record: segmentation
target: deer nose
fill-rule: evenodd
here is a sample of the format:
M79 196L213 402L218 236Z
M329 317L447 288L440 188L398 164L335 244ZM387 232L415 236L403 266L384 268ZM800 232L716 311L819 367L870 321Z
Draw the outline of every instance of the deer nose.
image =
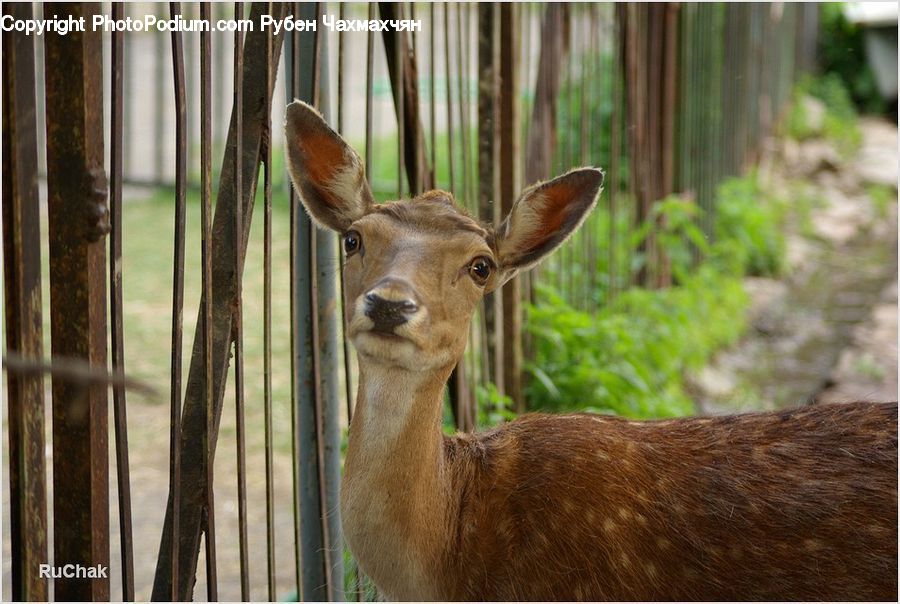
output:
M365 313L373 322L373 331L388 333L393 333L394 328L408 321L410 317L418 311L418 306L412 299L390 300L386 299L371 291L365 297Z

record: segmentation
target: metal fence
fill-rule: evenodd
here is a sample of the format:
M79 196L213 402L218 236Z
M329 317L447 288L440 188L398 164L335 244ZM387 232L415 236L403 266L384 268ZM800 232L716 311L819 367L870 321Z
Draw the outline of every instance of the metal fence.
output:
M780 118L797 74L813 67L818 7L807 4L419 4L415 3L196 5L4 4L3 11L17 19L110 15L115 19L154 12L163 18L248 19L256 25L245 32L73 32L35 37L12 31L3 36L3 212L12 598L22 600L135 599L135 548L155 547L133 539L133 513L165 502L132 502L127 418L130 360L124 358L123 281L142 277L123 273L122 223L124 188L135 183L172 186L174 225L171 322L171 372L168 388L168 497L151 591L136 596L156 599L280 598L289 592L308 600L365 599L373 593L344 554L338 509L342 433L353 412L353 355L342 342L341 296L335 238L315 230L290 191L290 292L273 300L272 199L288 186L278 166L283 108L291 97L310 101L350 140L358 141L377 197L408 197L434 187L451 189L473 214L492 222L508 211L522 186L581 164L607 169L607 224L595 218L541 270L519 277L486 300L473 324L469 348L450 383L451 414L460 429L473 429L479 418L479 385L493 383L522 409L523 309L538 282L552 283L570 304L591 312L627 287L666 287L673 282L666 257L651 235L624 257L615 225L623 215L634 229L654 218L653 205L669 194L691 195L705 211L701 225L711 237L717 183L750 167ZM263 375L245 375L243 279L254 214L263 221ZM272 375L289 367L291 467L287 477L276 475ZM110 547L117 550L119 574L110 580L43 579L38 565L49 560L110 566ZM419 19L421 31L340 32L325 28L323 19ZM248 497L246 439L262 430L264 495L258 500ZM193 345L184 359L185 270L202 274ZM186 265L187 196L200 194L200 264ZM273 357L272 304L290 304L290 355ZM247 425L245 395L246 379L263 381L262 426ZM219 592L218 554L235 549L238 563L235 591ZM262 15L317 22L316 31L262 31ZM226 504L237 506L235 542L217 540L217 513ZM217 445L233 438L235 476L214 474ZM265 509L264 544L252 551L248 509ZM44 466L46 374L51 378L51 472ZM275 512L278 505L290 508L294 527L287 534L276 529ZM226 400L234 402L234 434L223 435L221 425ZM224 481L236 481L236 502L215 498ZM49 307L51 361L46 361L42 316ZM276 479L290 482L291 501L276 498ZM40 257L46 241L50 271L44 276ZM46 230L42 229L41 192L46 185ZM295 570L286 585L276 571L287 566ZM108 495L112 465L117 489L113 503ZM109 538L111 509L119 540ZM290 559L275 557L287 540ZM47 280L51 299L45 305L41 291Z

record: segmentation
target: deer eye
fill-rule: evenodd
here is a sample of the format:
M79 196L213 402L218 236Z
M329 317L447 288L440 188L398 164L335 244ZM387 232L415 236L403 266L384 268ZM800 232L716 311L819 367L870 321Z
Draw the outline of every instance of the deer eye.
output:
M480 285L484 285L490 276L493 267L491 261L485 257L477 257L468 265L468 272L473 281Z
M358 231L352 230L346 233L343 237L343 245L345 253L348 257L356 253L361 248L361 237Z

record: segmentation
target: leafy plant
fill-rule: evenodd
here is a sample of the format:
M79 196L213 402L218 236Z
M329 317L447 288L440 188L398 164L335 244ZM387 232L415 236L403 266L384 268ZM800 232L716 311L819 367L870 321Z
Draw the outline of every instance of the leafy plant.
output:
M702 366L715 350L736 340L743 331L747 297L738 278L722 275L712 264L701 267L680 286L661 290L631 289L595 315L574 310L548 287L539 287L539 303L528 308L527 327L532 336L534 357L525 367L531 376L526 395L533 408L561 411L577 409L639 417L661 417L683 415L693 411L693 404L683 388L683 372Z
M784 204L776 200L766 198L754 174L745 177L728 179L719 186L716 205L715 226L716 240L724 243L729 251L737 255L737 260L747 274L763 276L777 276L783 269L786 245L782 229L784 218Z
M633 248L637 249L652 232L658 245L664 252L670 262L672 273L677 283L683 282L694 267L694 250L705 256L710 252L710 246L698 222L702 209L690 198L672 195L654 204L652 208L650 218L633 233L631 239Z
M833 142L840 153L847 157L859 148L862 138L858 123L858 115L851 96L839 74L835 73L828 73L820 77L803 76L794 88L793 103L785 121L784 130L787 135L799 141L821 135ZM824 105L825 111L820 130L813 126L803 99L808 96L820 100Z
M505 421L510 421L516 417L514 402L509 396L501 394L493 382L488 382L484 385L480 384L476 386L476 396L478 415L476 422L479 428L489 427Z
M728 179L717 190L714 225L715 242L709 242L698 225L702 211L692 199L671 196L656 203L649 219L629 236L628 220L615 224L618 239L625 241L631 255L652 230L658 244L670 259L676 286L653 290L632 287L593 315L574 309L547 282L537 287L537 303L527 309L526 327L532 338L533 357L525 367L531 378L525 395L534 408L561 411L577 409L625 415L631 417L665 417L693 412L693 403L684 388L683 377L687 371L700 369L717 350L736 341L745 329L745 314L749 300L741 281L744 274L774 275L782 271L785 246L783 227L787 213L786 203L765 193L754 172L745 177ZM604 230L610 228L610 216L601 210L598 222Z

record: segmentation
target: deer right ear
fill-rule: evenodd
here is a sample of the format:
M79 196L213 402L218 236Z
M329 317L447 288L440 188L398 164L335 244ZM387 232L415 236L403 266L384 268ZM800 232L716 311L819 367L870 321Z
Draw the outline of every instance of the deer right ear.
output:
M295 101L287 106L285 130L288 165L292 181L306 210L317 224L342 233L356 220L367 214L375 202L365 176L363 165L359 157L336 132L332 130L316 110L302 101Z

